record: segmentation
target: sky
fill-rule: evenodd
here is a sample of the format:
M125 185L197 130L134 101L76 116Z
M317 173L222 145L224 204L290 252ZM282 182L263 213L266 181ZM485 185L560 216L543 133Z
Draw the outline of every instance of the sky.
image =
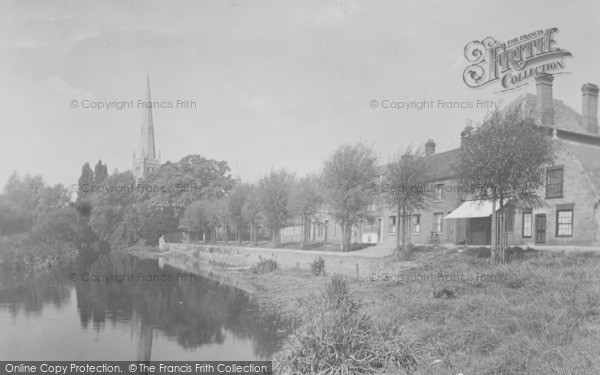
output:
M0 14L0 187L14 171L42 176L47 183L76 184L84 161L94 165L100 158L110 170L130 170L144 114L137 102L144 99L149 74L153 101L172 104L172 108L155 108L153 114L157 150L161 151L162 161L177 161L190 153L228 162L234 175L252 181L274 168L286 168L300 175L321 170L323 162L341 143L364 141L378 151L381 163L386 163L400 150L434 139L439 153L457 147L467 118L480 122L488 108L401 110L381 107L384 101L490 101L506 104L520 94L536 91L533 84L509 93L499 93L499 84L472 90L463 83L462 74L468 64L464 56L465 44L491 36L502 42L543 28L558 27L557 44L574 55L565 60L567 73L554 80L554 96L580 112L582 83L600 83L599 23L600 1L504 1L284 0L136 1L51 1L2 1ZM133 108L112 109L81 108L92 103L134 100ZM195 108L177 108L177 101L195 101Z

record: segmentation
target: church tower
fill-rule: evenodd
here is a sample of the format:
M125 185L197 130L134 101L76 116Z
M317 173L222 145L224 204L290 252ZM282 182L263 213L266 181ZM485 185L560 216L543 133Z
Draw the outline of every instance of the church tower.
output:
M133 156L133 165L132 169L135 179L137 180L143 177L148 173L157 168L160 164L160 152L158 159L156 156L153 121L152 110L152 104L150 92L149 74L147 77L147 98L145 104L143 121L141 128L139 142L137 152L134 149Z

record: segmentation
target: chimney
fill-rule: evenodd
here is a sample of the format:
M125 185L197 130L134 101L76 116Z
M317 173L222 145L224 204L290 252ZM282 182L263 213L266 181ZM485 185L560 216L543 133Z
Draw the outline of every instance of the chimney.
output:
M554 113L553 104L552 83L554 78L551 74L543 73L536 76L535 81L536 81L537 101L537 105L540 115L541 125L554 126Z
M599 89L597 85L589 83L587 83L582 86L582 124L585 129L590 133L595 134L599 134L598 127L598 97Z
M435 154L435 149L436 145L434 141L431 139L429 139L425 144L425 155L426 157Z

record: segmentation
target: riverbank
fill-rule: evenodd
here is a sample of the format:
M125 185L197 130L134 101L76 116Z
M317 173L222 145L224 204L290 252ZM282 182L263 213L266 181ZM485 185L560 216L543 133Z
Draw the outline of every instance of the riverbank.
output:
M42 278L49 274L50 270L59 266L66 265L75 260L79 253L75 247L67 242L58 241L50 243L40 242L30 238L27 234L20 234L0 238L0 290L17 286Z
M411 258L416 267L403 267L391 257L388 261L390 267L368 279L346 278L350 295L360 304L360 311L379 323L390 323L399 328L418 362L418 374L546 373L600 374L600 255L588 252L570 252L566 253L517 250L511 252L511 263L494 267L489 261L489 248L448 249L414 248ZM307 270L284 269L265 274L254 274L247 268L230 271L226 265L203 263L246 284L262 305L300 323L314 307L315 301L330 277L316 276ZM170 255L184 262L203 262L191 254ZM158 257L159 252L155 251L149 256Z

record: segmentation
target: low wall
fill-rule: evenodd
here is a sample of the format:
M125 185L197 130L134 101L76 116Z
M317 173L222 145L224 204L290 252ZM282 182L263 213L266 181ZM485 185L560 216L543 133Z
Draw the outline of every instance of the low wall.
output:
M162 243L161 248L162 252L168 250L178 253L182 253L204 260L224 263L236 266L251 266L265 259L274 259L282 269L311 269L310 264L320 257L324 258L326 274L341 274L349 277L360 278L367 278L370 274L379 272L383 267L386 261L384 257L371 254L313 251L240 247L217 245Z

